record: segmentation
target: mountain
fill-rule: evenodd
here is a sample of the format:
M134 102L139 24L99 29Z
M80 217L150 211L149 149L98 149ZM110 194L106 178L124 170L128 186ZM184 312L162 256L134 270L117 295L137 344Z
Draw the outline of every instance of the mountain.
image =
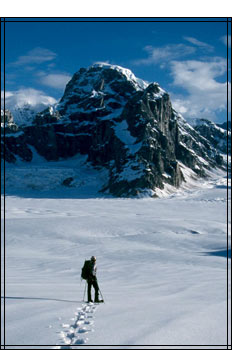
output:
M5 101L6 109L10 110L14 117L14 121L17 125L21 125L30 124L33 120L36 114L42 111L50 105L54 105L57 101L52 97L44 94L42 91L31 88L24 89L22 88L16 91L7 91L5 94Z
M30 105L32 104L26 103L21 106L14 106L14 108L10 108L11 113L13 114L15 123L18 125L24 125L32 122L34 119L37 113L43 110L47 107L46 106L42 104L35 106Z
M221 152L226 154L227 152L227 124L226 122L222 124L216 124L211 121L204 119L199 119L195 125L195 129L203 136L217 149ZM229 129L229 123L228 125L228 153L231 154L231 132Z
M87 162L95 169L107 169L108 173L101 191L118 196L135 196L143 194L155 196L167 186L179 187L182 183L186 181L190 170L193 177L206 176L209 169L224 166L223 159L220 153L225 152L224 141L220 144L219 139L223 134L216 132L220 128L211 122L203 129L204 123L193 128L173 109L169 95L156 83L148 83L136 77L130 70L118 66L98 63L86 69L82 68L74 75L67 85L64 94L59 103L46 109L35 116L31 124L13 127L13 122L10 118L6 125L5 152L5 157L8 162L16 162L17 157L29 163L33 157L32 146L43 157L48 161L56 161L69 158L79 154L87 156ZM206 130L215 131L215 136L208 138ZM74 180L69 178L68 185ZM219 142L214 143L217 137Z
M225 130L227 130L231 132L231 121L226 122L228 121L225 122L221 124L217 124L217 126Z

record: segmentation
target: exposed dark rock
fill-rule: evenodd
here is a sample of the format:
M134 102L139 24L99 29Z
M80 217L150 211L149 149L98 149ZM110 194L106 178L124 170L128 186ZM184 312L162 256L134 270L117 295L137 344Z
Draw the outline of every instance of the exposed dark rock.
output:
M32 152L28 146L28 142L24 131L19 128L14 122L13 116L9 110L5 110L5 118L4 117L4 111L1 111L1 157L7 161L12 163L16 162L17 157L22 160L29 162L32 160ZM6 120L4 124L4 119Z
M64 179L62 183L62 185L63 185L67 187L71 187L71 185L74 180L74 178L73 177L69 177L65 179Z

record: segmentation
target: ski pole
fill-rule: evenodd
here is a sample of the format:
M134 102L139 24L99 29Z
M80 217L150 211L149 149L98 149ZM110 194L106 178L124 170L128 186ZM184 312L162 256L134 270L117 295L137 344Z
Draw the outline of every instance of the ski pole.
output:
M84 301L86 291L86 287L87 283L86 281L85 286L83 297L83 303Z
M105 303L104 298L100 289L99 287L99 291L101 295L101 297L104 303Z

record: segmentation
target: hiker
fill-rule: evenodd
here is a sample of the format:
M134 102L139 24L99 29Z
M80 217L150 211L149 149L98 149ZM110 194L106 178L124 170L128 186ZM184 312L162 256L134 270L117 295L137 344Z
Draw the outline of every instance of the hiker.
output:
M96 265L96 257L94 256L92 256L90 260L85 261L85 263L82 269L82 275L81 277L87 281L88 285L88 303L91 302L93 302L91 295L91 290L92 286L94 287L95 291L95 297L94 302L103 302L103 300L99 300L99 288L96 275L97 268Z
M90 261L89 270L89 275L87 280L88 284L88 302L93 302L92 298L91 297L91 287L93 286L95 290L95 297L94 302L99 302L99 288L96 275L97 270L96 261L96 257L94 256L92 256Z

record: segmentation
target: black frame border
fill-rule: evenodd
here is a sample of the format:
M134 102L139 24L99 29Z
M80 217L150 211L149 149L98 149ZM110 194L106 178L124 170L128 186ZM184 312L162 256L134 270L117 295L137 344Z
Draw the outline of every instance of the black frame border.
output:
M5 75L5 60L6 28L5 23L15 22L34 23L49 23L82 22L86 23L91 22L104 22L108 23L113 22L118 23L123 22L127 23L132 22L150 23L163 22L176 23L174 22L185 23L202 22L227 23L227 205L226 209L227 219L227 344L215 345L193 345L195 344L187 345L170 345L172 344L162 345L113 345L109 344L105 345L94 345L88 344L76 345L72 345L72 347L113 347L138 348L144 347L148 348L155 347L174 347L185 350L185 347L222 347L228 349L232 346L229 343L229 330L228 326L229 320L229 308L228 304L229 286L229 258L228 254L229 246L229 225L228 221L229 217L229 178L228 155L228 149L229 143L228 139L229 103L229 40L228 35L230 22L230 32L231 30L231 17L205 17L201 19L193 19L196 17L170 17L170 20L165 17L130 17L130 19L127 17L82 17L77 19L77 17L64 17L66 20L61 17L52 17L55 19L51 21L51 17L24 17L26 18L18 17L1 17L1 32L3 22L3 55L4 77L3 84L4 92L3 96L4 124L4 135L3 133L4 147L3 149L4 159L3 165L4 169L4 180L3 184L4 190L4 197L3 201L4 211L3 217L4 223L3 234L4 248L3 253L4 271L3 275L4 285L4 308L3 312L4 326L4 330L3 334L4 344L1 344L1 348L6 349L17 345L19 348L32 347L46 347L63 346L63 344L54 344L32 345L6 344L6 329L5 325L6 313L6 273L5 268L6 256L5 241L6 243L5 210L6 206L5 197L6 192L5 169L5 88L6 84ZM1 43L0 57L2 60L2 41ZM1 326L2 324L2 304L0 309L1 313ZM1 263L2 261L2 249L0 253ZM231 91L230 100L230 104L231 106L232 95ZM2 279L2 271L0 271L0 275ZM1 108L2 110L2 102L0 102ZM2 85L0 81L0 86L2 89Z

